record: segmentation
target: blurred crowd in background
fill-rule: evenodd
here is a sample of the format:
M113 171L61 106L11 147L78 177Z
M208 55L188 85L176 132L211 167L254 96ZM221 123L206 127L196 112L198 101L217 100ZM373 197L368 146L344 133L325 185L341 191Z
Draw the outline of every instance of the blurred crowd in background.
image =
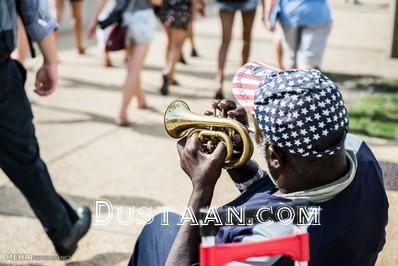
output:
M159 94L168 95L172 86L180 84L175 77L175 67L177 63L187 64L181 48L187 39L191 47L190 57L200 57L200 52L195 44L194 23L197 16L205 16L205 0L179 0L173 1L151 0L97 0L88 25L85 29L83 21L83 0L48 0L53 15L59 24L63 23L65 5L70 5L70 13L76 50L79 55L84 55L86 51L85 36L89 38L96 36L98 45L103 52L103 67L112 67L111 51L125 50L125 58L127 73L122 90L122 99L116 122L121 126L129 126L128 109L133 96L137 98L138 107L143 109L147 107L144 93L141 88L140 71L142 70L149 47L155 36L158 18L168 39L164 48L164 68L162 74L162 83L159 87ZM275 61L274 65L280 69L303 69L320 68L327 40L332 24L332 18L330 9L326 0L291 0L218 0L217 5L220 22L221 38L218 53L218 65L215 75L215 99L224 99L224 70L227 60L228 51L231 44L234 20L238 12L242 17L242 48L240 57L242 65L249 61L253 24L256 14L261 16L265 29L274 33L274 47ZM12 57L23 63L27 56L28 44L22 21L18 17L18 46Z

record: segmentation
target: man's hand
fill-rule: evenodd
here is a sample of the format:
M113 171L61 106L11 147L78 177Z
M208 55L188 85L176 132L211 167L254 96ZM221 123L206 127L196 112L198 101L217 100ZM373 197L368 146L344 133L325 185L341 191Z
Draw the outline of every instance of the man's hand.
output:
M193 185L193 190L188 205L197 216L201 207L210 206L216 182L220 176L222 167L226 154L226 147L220 142L212 154L206 154L201 151L201 144L197 135L195 134L185 142L185 139L179 141L177 145L180 158L181 167L190 178ZM200 241L199 226L185 222L181 227L174 241L166 262L165 266L184 265L191 265L198 262L199 258L198 248Z
M199 192L208 191L212 194L216 183L221 174L222 167L226 154L226 148L222 142L218 143L216 148L212 154L207 154L201 151L201 144L197 135L195 134L184 143L185 140L182 140L177 143L178 152L180 157L180 161L181 167L190 178L192 182L194 192Z
M247 113L245 109L241 106L237 107L236 103L234 101L225 99L223 100L218 100L213 102L212 105L213 110L216 109L216 110L220 110L224 115L224 117L228 117L236 120L246 127L248 127L249 126ZM237 133L234 137L233 142L237 145L241 145L242 141L239 135ZM213 115L213 111L208 111L204 113L206 114L204 115Z
M43 64L41 68L38 71L36 75L35 90L36 93L41 96L47 96L53 93L56 87L58 78L57 65L51 64Z
M224 100L219 101L215 101L211 104L213 109L221 110L224 114L225 118L226 117L234 118L245 126L249 126L247 112L243 107L238 107L234 101L230 100ZM236 183L242 183L253 177L258 171L258 166L256 162L250 159L246 164L238 168L229 169L227 170L232 180ZM240 144L241 140L239 135L235 135L233 140L235 144ZM212 115L214 112L208 111L204 114L208 115Z
M241 106L237 107L236 103L234 101L225 99L223 100L218 100L213 102L212 104L212 108L215 109L219 110L224 113L224 117L229 117L235 119L239 122L243 124L244 126L248 126L248 118L246 110L242 107ZM204 113L206 114L204 115L213 115L213 111L208 111Z
M35 90L36 93L41 96L47 96L53 93L56 87L57 83L58 75L57 66L58 60L55 39L55 33L53 32L42 38L38 43L39 47L43 55L44 61L42 67L38 71L36 75Z

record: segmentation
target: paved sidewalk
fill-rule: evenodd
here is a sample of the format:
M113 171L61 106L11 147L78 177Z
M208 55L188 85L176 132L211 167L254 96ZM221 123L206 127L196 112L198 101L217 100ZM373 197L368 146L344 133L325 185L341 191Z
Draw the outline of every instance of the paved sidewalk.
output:
M114 216L118 213L125 218L129 216L128 207L152 206L153 208L169 206L180 209L186 205L190 191L190 182L180 170L175 141L167 137L163 127L163 110L173 100L179 98L187 101L195 112L202 112L208 107L214 93L214 80L220 32L218 19L215 15L215 10L211 8L207 18L198 20L196 27L197 43L201 57L197 59L188 58L189 66L179 65L176 77L182 86L171 88L171 96L163 97L158 94L161 78L164 38L163 34L159 31L151 48L143 74L143 86L150 109L137 111L134 103L130 109L134 125L128 128L119 128L113 123L121 97L121 87L125 73L122 52L112 55L116 67L109 69L101 68L101 53L91 45L86 56L77 56L72 47L69 33L60 37L60 81L58 91L50 98L41 98L31 94L37 132L43 157L48 164L55 186L75 206L86 204L93 206L95 200L106 199L114 203ZM387 59L385 51L388 33L385 29L389 24L388 11L381 1L369 1L358 7L344 5L342 1L333 1L334 25L324 61L324 69L330 72L352 74L368 74L398 79L398 60ZM15 265L4 260L7 253L27 253L37 255L56 255L43 230L20 194L4 175L0 173L0 265ZM67 265L79 266L98 265L126 265L138 234L143 225L135 223L122 226L114 221L106 226L94 226L80 244L75 256ZM387 243L377 265L390 266L398 265L398 191L389 191L390 209L390 219ZM261 13L257 14L252 57L269 63L273 63L272 35L264 30L260 21ZM367 139L378 158L383 161L398 163L398 142L375 139ZM233 199L238 193L225 174L221 178L215 193L214 205L220 205ZM239 52L241 45L237 26L227 66L228 78L239 66ZM39 66L40 58L27 62L30 74L27 89L32 91L34 71ZM31 261L29 265L65 265L60 262ZM240 25L240 17L234 22ZM186 45L186 56L190 45Z

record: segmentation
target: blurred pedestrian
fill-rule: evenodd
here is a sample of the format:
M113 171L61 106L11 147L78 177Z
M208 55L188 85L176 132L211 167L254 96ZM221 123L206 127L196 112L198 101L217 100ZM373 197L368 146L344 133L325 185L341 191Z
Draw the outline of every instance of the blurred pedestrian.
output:
M258 3L258 0L218 0L219 12L222 28L222 40L218 55L218 67L216 77L217 88L215 98L220 99L224 98L223 90L224 76L224 70L232 35L233 24L236 12L238 11L241 13L243 25L242 30L242 35L243 45L241 55L241 65L245 64L248 61L250 53L252 29Z
M279 69L284 69L283 59L282 32L280 23L277 21L278 15L280 10L278 0L274 0L270 1L266 0L263 0L263 21L266 28L274 33L273 40L275 57L276 65Z
M181 59L181 51L185 38L186 38L189 24L192 18L192 0L163 0L161 6L155 8L156 13L163 25L163 27L167 37L167 42L165 56L166 65L162 77L163 83L160 89L160 93L163 95L168 95L170 86L174 80L175 65Z
M198 15L205 16L204 10L205 6L204 1L202 0L195 0L193 1L192 14L192 18L189 24L188 25L187 37L185 37L189 40L191 47L190 57L199 57L199 53L198 53L196 44L195 40L194 27L194 23ZM181 55L180 62L184 64L188 64L187 63L184 57L183 52L181 52Z
M69 0L70 4L71 11L72 25L76 48L79 54L85 54L86 47L83 41L83 17L82 12L83 0ZM53 12L55 17L57 21L61 24L63 19L64 4L65 0L52 0L53 4Z
M121 126L128 126L130 123L128 116L128 108L133 96L137 97L138 108L142 109L146 108L146 103L144 95L141 89L141 80L140 75L150 44L155 37L156 29L156 20L151 3L147 0L122 0L122 4L118 3L117 8L122 7L122 16L121 20L123 25L127 28L126 39L126 48L128 56L127 71L127 75L123 87L123 94L122 101L117 120L117 123ZM96 29L96 25L99 14L108 0L99 0L96 5L95 12L93 15L89 28L89 33Z
M36 41L43 55L43 64L36 74L35 91L39 96L47 96L53 93L56 87L57 79L57 56L54 31L57 27L57 23L50 15L46 0L1 0L0 5L0 18L8 18L0 20L0 167L25 197L37 217L40 221L53 244L57 253L65 259L72 255L76 250L78 242L88 232L91 222L91 213L89 207L79 207L76 212L55 190L45 164L40 157L39 147L35 134L32 111L24 87L26 79L26 71L20 63L10 58L11 52L15 49L16 23L17 8L31 40Z
M110 32L112 28L110 27L103 29L97 27L97 20L101 21L107 18L115 7L117 2L114 0L96 0L104 4L96 4L93 14L99 14L97 15L93 15L89 24L87 32L88 38L92 38L94 34L96 34L97 44L99 50L103 52L103 67L112 67L113 65L110 56L110 52L106 50L106 42L109 36Z
M275 7L270 9L272 13L265 13L265 22L268 29L273 31L276 25L271 25L269 16L274 12L278 13L275 15L280 22L282 27L282 37L284 56L284 60L286 67L290 69L299 68L305 69L320 68L326 42L332 26L331 12L326 0L265 0L270 5Z
M193 8L192 17L191 21L188 26L188 38L190 42L191 46L191 54L190 52L191 57L199 57L195 40L194 27L194 23L197 18L199 15L204 17L205 15L205 4L203 0L194 0L193 3Z

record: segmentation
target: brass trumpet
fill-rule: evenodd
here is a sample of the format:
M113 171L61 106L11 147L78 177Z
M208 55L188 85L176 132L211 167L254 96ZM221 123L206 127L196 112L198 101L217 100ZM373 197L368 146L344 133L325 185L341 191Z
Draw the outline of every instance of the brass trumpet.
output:
M202 147L202 151L209 154L213 152L217 145L220 141L224 142L227 150L227 154L225 159L224 168L235 168L240 166L247 162L251 157L253 152L253 144L247 129L239 122L233 119L217 116L215 109L214 116L209 116L196 114L190 111L189 107L184 101L176 100L167 107L164 117L164 124L166 132L173 138L178 138L189 137L196 133L198 134ZM240 137L242 143L234 143L234 137L237 133Z

